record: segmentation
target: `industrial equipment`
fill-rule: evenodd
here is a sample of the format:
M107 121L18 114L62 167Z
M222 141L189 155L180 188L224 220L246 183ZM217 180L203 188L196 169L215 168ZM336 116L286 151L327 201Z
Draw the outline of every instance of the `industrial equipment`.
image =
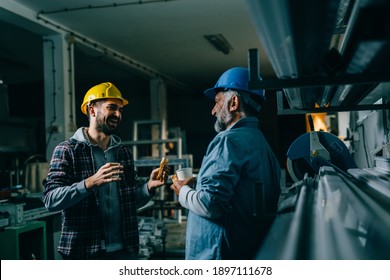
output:
M388 235L390 228L390 190L388 184L390 180L389 169L374 168L362 170L356 169L350 169L347 175L337 172L333 167L325 166L320 168L319 174L314 177L308 177L296 183L290 188L284 200L280 203L277 216L268 234L257 255L257 259L336 259L349 260L353 259L366 260L390 259L390 242Z
M381 0L353 1L348 0L314 1L307 0L293 1L278 0L274 1L247 1L253 22L258 31L258 35L261 41L278 79L274 80L258 80L258 74L257 59L255 55L249 58L251 73L250 89L273 89L283 93L288 105L278 109L280 114L296 113L300 111L309 110L313 112L378 109L389 109L389 104L375 102L387 93L376 89L389 82L389 68L385 62L390 57L389 38L390 30L387 18L390 7L389 2Z
M331 166L341 172L347 172L348 169L357 167L346 146L340 139L331 133L318 131L312 131L298 137L291 145L287 153L287 168L290 175L295 182L303 179L306 173L307 173L311 176L318 172L321 166Z
M293 142L288 152L288 171L295 182L281 199L278 209L278 213L268 234L257 255L257 259L386 259L390 259L390 240L387 235L390 230L390 158L376 157L377 165L373 168L358 169L344 144L335 136L325 132L310 132L301 136Z
M257 259L390 259L390 240L387 235L390 230L390 157L384 152L378 157L377 148L389 145L389 69L385 62L390 57L389 38L389 26L386 19L390 6L388 1L377 0L359 1L314 1L252 1L248 1L253 20L277 78L272 80L257 78L259 72L257 50L249 50L250 88L276 91L278 100L278 114L298 114L374 110L385 110L362 115L355 113L351 119L353 158L342 141L332 134L325 132L312 131L297 138L287 151L287 169L294 182L282 195L275 219L257 255ZM371 158L375 158L375 167L371 163Z

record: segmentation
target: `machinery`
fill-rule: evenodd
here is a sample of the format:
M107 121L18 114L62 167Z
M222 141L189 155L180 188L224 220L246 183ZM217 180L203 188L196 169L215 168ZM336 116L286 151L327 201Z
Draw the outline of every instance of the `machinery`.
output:
M257 255L257 259L312 259L316 260L327 259L390 259L390 240L387 235L390 230L390 158L376 157L376 166L372 168L359 169L348 152L347 146L335 136L329 133L312 131L297 138L290 147L287 153L287 163L288 171L294 181L281 198L278 208L278 212L271 228Z
M278 114L300 114L328 112L351 112L350 128L353 132L351 146L354 152L353 161L342 141L329 133L312 131L301 136L292 143L287 154L287 169L294 182L282 195L274 222L258 253L258 259L390 259L390 184L390 157L388 151L377 152L383 146L389 146L390 135L388 78L390 69L384 61L390 57L390 28L378 28L378 26L390 26L385 24L390 7L388 1L375 0L361 1L247 1L265 51L278 78L258 80L258 61L257 50L249 50L250 88L276 91L278 98ZM374 110L369 113L361 111Z
M330 166L341 172L347 172L348 169L357 167L346 146L340 139L331 133L323 132L311 131L297 138L290 147L287 153L287 169L294 182L296 182L303 179L306 173L310 176L317 174L321 166Z

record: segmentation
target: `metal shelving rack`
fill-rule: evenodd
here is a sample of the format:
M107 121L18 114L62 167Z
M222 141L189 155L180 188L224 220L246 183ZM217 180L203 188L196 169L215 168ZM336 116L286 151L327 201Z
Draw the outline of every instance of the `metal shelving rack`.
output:
M123 145L128 145L132 147L135 164L135 167L154 167L159 166L162 157L165 157L169 159L169 164L178 168L187 167L192 167L192 157L187 155L183 155L183 141L182 137L169 138L165 138L165 136L162 127L162 122L159 120L144 120L140 121L134 121L133 132L133 141L123 141ZM140 134L139 131L142 125L155 125L159 127L160 134L159 139L139 139ZM158 145L158 155L154 156L140 157L138 147L142 145ZM167 143L175 143L177 147L177 155L173 156L165 156L164 145Z
M133 128L133 141L123 141L123 145L128 145L132 147L135 167L136 169L143 168L155 168L159 166L162 157L166 157L169 161L169 165L174 167L172 172L177 169L185 167L192 167L192 155L183 155L183 141L182 137L166 138L161 120L143 120L139 121L134 121ZM140 139L140 131L144 126L149 126L153 136L158 135L158 139ZM172 143L176 144L177 150L177 155L165 155L165 144ZM139 147L143 145L151 145L152 156L140 156ZM157 206L160 205L162 207L162 202L164 202L165 198L164 188L160 188L155 197L159 202ZM180 223L182 220L182 216L181 209L175 209L175 218ZM158 211L159 218L163 218L162 211ZM174 194L174 202L177 202L177 196ZM167 183L170 184L170 178ZM157 131L157 133L152 133Z

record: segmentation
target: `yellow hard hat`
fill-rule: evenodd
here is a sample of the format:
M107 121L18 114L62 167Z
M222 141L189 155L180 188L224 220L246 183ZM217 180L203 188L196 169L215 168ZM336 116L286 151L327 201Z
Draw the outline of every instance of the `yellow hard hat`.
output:
M87 114L87 105L92 101L102 99L112 98L121 100L123 103L123 105L127 105L128 101L122 97L122 95L118 88L110 82L106 82L98 85L94 86L88 90L89 91L85 94L83 102L81 106L81 111L85 114Z

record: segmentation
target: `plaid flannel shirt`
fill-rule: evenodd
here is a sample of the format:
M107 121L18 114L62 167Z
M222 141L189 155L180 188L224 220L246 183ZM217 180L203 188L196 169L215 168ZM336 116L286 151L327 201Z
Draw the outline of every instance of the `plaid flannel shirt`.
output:
M58 250L61 254L74 259L88 259L95 258L104 253L102 246L102 240L104 240L103 222L99 212L98 199L96 192L91 191L71 207L62 210L62 231L58 247ZM80 182L96 173L93 160L91 147L84 143L71 138L70 140L60 143L54 150L50 167L43 194L43 198L54 189L72 185L76 182ZM124 167L124 179L118 182L120 204L122 216L122 224L123 238L125 246L131 255L137 255L139 248L139 239L137 219L137 193L140 186L134 168L133 156L131 150L123 145L119 145L116 149L116 158Z

